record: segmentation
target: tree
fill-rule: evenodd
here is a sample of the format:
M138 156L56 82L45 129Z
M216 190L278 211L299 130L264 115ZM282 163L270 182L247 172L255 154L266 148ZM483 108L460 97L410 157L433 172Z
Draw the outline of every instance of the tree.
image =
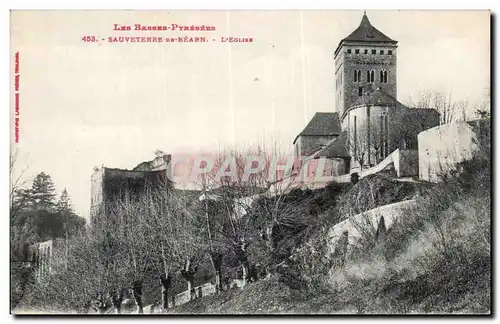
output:
M23 179L25 173L29 166L27 166L17 174L16 167L18 159L18 155L19 151L17 149L14 152L9 150L9 167L10 189L9 195L10 209L10 213L11 219L15 217L19 211L26 207L27 201L27 197L24 193L24 190L22 188L26 183L26 179Z
M50 176L44 172L40 172L35 178L33 182L31 190L27 191L26 193L29 198L31 205L36 209L52 209L55 205L54 200L56 195L54 185Z
M155 156L158 157L162 157L166 154L165 153L164 151L160 149L156 149L154 152Z
M272 208L267 209L263 208L255 210L258 198L269 190L271 184L270 179L275 177L276 169L271 165L282 157L275 149L269 152L262 145L248 150L241 150L230 148L220 151L213 156L215 161L213 170L200 176L199 184L203 193L200 209L200 214L205 214L205 237L208 241L211 259L216 275L216 284L221 286L217 289L222 290L222 261L225 255L227 261L234 260L240 265L242 272L242 284L244 285L256 277L251 274L253 266L249 254L249 248L252 242L256 242L264 228L264 231L277 225L277 219L286 223L286 216L274 210L274 213L268 213ZM281 188L281 184L289 188L293 185L293 180L298 180L298 177L293 177L285 181L278 181L274 189ZM282 197L281 193L275 192L276 201L272 202L279 204ZM249 172L250 168L255 171Z
M360 169L362 170L368 163L369 158L367 157L370 155L371 139L375 139L375 136L368 136L368 127L366 123L362 125L357 127L356 131L354 135L350 136L348 143L349 150L352 154L353 159L358 163Z
M120 245L124 250L124 261L122 266L130 283L139 314L143 311L142 290L145 276L154 274L157 278L162 290L162 309L168 309L168 296L173 276L176 271L186 280L191 299L195 299L194 277L198 268L197 263L200 255L204 250L204 242L200 238L199 231L200 225L198 217L189 212L187 198L182 193L173 191L169 183L165 182L162 186L144 192L137 200L131 201L126 199L117 203L112 209L113 231L118 234Z
M434 108L440 113L440 125L450 123L458 119L463 118L463 111L465 111L468 106L468 101L464 100L454 100L451 94L447 94L443 92L435 91L429 89L420 93L417 97L417 99L409 98L405 103L408 107L417 108Z
M56 205L56 211L60 213L65 214L73 215L74 211L72 207L71 200L66 188L64 188L58 201Z
M489 89L486 89L485 93L482 98L476 106L475 115L480 118L491 118L491 102L490 93Z

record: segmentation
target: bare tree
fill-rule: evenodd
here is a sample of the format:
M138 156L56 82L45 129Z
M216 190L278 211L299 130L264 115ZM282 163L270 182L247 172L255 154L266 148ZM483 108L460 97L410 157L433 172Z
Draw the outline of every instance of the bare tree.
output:
M491 118L491 103L490 90L486 89L484 94L480 101L476 104L474 114L476 117L483 118Z
M18 160L19 152L17 148L15 151L9 150L9 167L10 189L9 191L10 213L11 218L15 217L20 210L26 206L27 201L27 197L23 193L23 187L27 182L24 176L29 167L29 164L20 171L16 170L18 164Z
M168 309L168 294L174 270L178 269L182 277L186 280L191 299L195 299L194 282L194 277L198 267L196 263L200 252L204 249L205 242L200 238L199 229L201 225L199 218L192 214L187 207L189 199L182 192L174 191L168 186L163 186L163 188L143 197L143 202L146 208L143 214L147 218L142 221L146 224L146 232L149 239L149 245L148 250L157 269L161 269L159 281L162 287L162 305L164 309Z
M348 146L353 158L358 164L361 170L368 165L369 161L369 157L371 154L372 140L377 143L377 139L376 135L370 135L369 127L366 123L362 125L357 127L356 132L352 137L351 135L348 142Z
M437 110L440 115L440 124L447 124L464 117L464 112L468 106L468 101L464 100L454 100L451 94L447 94L443 92L435 91L429 89L422 92L415 98L410 97L405 103L408 107L417 108L432 108Z
M248 250L250 243L256 240L258 236L264 237L271 252L272 248L272 229L280 226L295 225L293 217L289 217L293 208L287 209L282 204L287 192L298 183L299 176L291 176L291 167L288 174L276 176L276 163L287 159L274 148L268 152L264 146L258 146L248 150L241 150L230 148L220 151L216 154L215 165L212 172L203 175L199 182L204 194L202 201L206 217L207 237L216 274L220 272L221 251L231 251L240 265L242 272L242 285L257 278L251 273L254 266L249 258ZM220 283L222 279L218 275L215 282Z

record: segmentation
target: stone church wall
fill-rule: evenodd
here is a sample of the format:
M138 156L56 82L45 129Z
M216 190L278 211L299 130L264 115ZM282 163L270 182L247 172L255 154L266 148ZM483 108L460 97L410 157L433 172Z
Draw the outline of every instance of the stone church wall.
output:
M296 146L296 154L299 156L305 156L309 155L336 137L337 135L313 136L306 136L302 135L297 139Z
M343 75L338 77L339 91L344 93L342 95L342 100L337 100L338 106L336 109L341 114L354 105L359 98L358 91L361 86L364 94L368 91L374 91L379 87L384 91L397 98L397 63L396 48L382 44L369 45L365 44L358 45L346 45L340 50L344 53L337 55L337 61L343 61L338 63L339 67L337 71ZM384 68L388 73L388 78L387 83L381 83L379 73ZM368 82L366 74L368 70L374 70L375 77L374 82ZM354 70L361 70L361 82L354 82ZM371 54L372 50L376 50L376 54ZM391 55L387 54L389 50L393 51ZM382 49L385 54L379 54ZM351 53L345 52L350 49ZM366 49L368 53L364 54ZM359 53L355 54L358 49Z

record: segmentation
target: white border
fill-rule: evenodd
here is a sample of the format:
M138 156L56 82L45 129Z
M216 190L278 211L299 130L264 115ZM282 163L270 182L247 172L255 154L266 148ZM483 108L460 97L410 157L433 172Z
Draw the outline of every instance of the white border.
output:
M1 258L5 261L0 269L2 273L2 289L0 304L3 310L2 323L14 321L14 317L9 314L9 279L10 275L7 261L9 256L8 189L9 180L7 170L9 143L9 101L10 95L9 62L11 54L9 40L9 9L134 9L138 10L159 9L203 9L214 10L235 9L239 10L248 9L260 9L264 10L279 9L302 9L306 10L317 9L365 9L369 10L378 9L454 9L492 9L493 13L499 13L500 0L450 1L423 0L417 1L346 1L341 2L313 0L301 1L292 0L286 1L255 0L251 1L204 1L200 0L156 1L143 0L137 1L126 0L116 1L95 0L79 1L57 0L59 1L2 1L0 16L2 23L0 27L0 39L3 46L2 83L2 92L4 100L4 105L0 115L2 140L0 144L0 159L1 188L0 197L2 201L4 221L1 249ZM251 321L289 321L290 318L279 319L275 318L250 318ZM191 318L165 318L169 322L181 322L199 320ZM431 319L430 322L446 320L455 322L456 318ZM82 322L93 317L89 317L85 319L80 318L71 320L73 322ZM332 318L328 321L346 321L342 318ZM495 233L499 233L497 219ZM307 321L311 318L301 318L301 322ZM362 318L349 318L356 321L362 320ZM496 195L492 201L500 201ZM102 317L96 321L106 321ZM58 319L65 322L71 319ZM467 319L464 321L475 321L475 319ZM495 86L494 92L497 93L497 86ZM225 318L231 321L236 318ZM122 320L130 320L134 318L126 318ZM209 320L209 318L202 318L202 320ZM407 319L396 319L398 321ZM373 318L369 320L378 320Z

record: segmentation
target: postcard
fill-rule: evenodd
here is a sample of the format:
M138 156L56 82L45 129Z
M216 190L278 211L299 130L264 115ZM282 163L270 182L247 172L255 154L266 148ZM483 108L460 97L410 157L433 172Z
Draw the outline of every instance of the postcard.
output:
M10 312L16 315L28 314L129 315L362 315L492 314L491 260L491 12L486 10L343 10L12 10L10 16Z

